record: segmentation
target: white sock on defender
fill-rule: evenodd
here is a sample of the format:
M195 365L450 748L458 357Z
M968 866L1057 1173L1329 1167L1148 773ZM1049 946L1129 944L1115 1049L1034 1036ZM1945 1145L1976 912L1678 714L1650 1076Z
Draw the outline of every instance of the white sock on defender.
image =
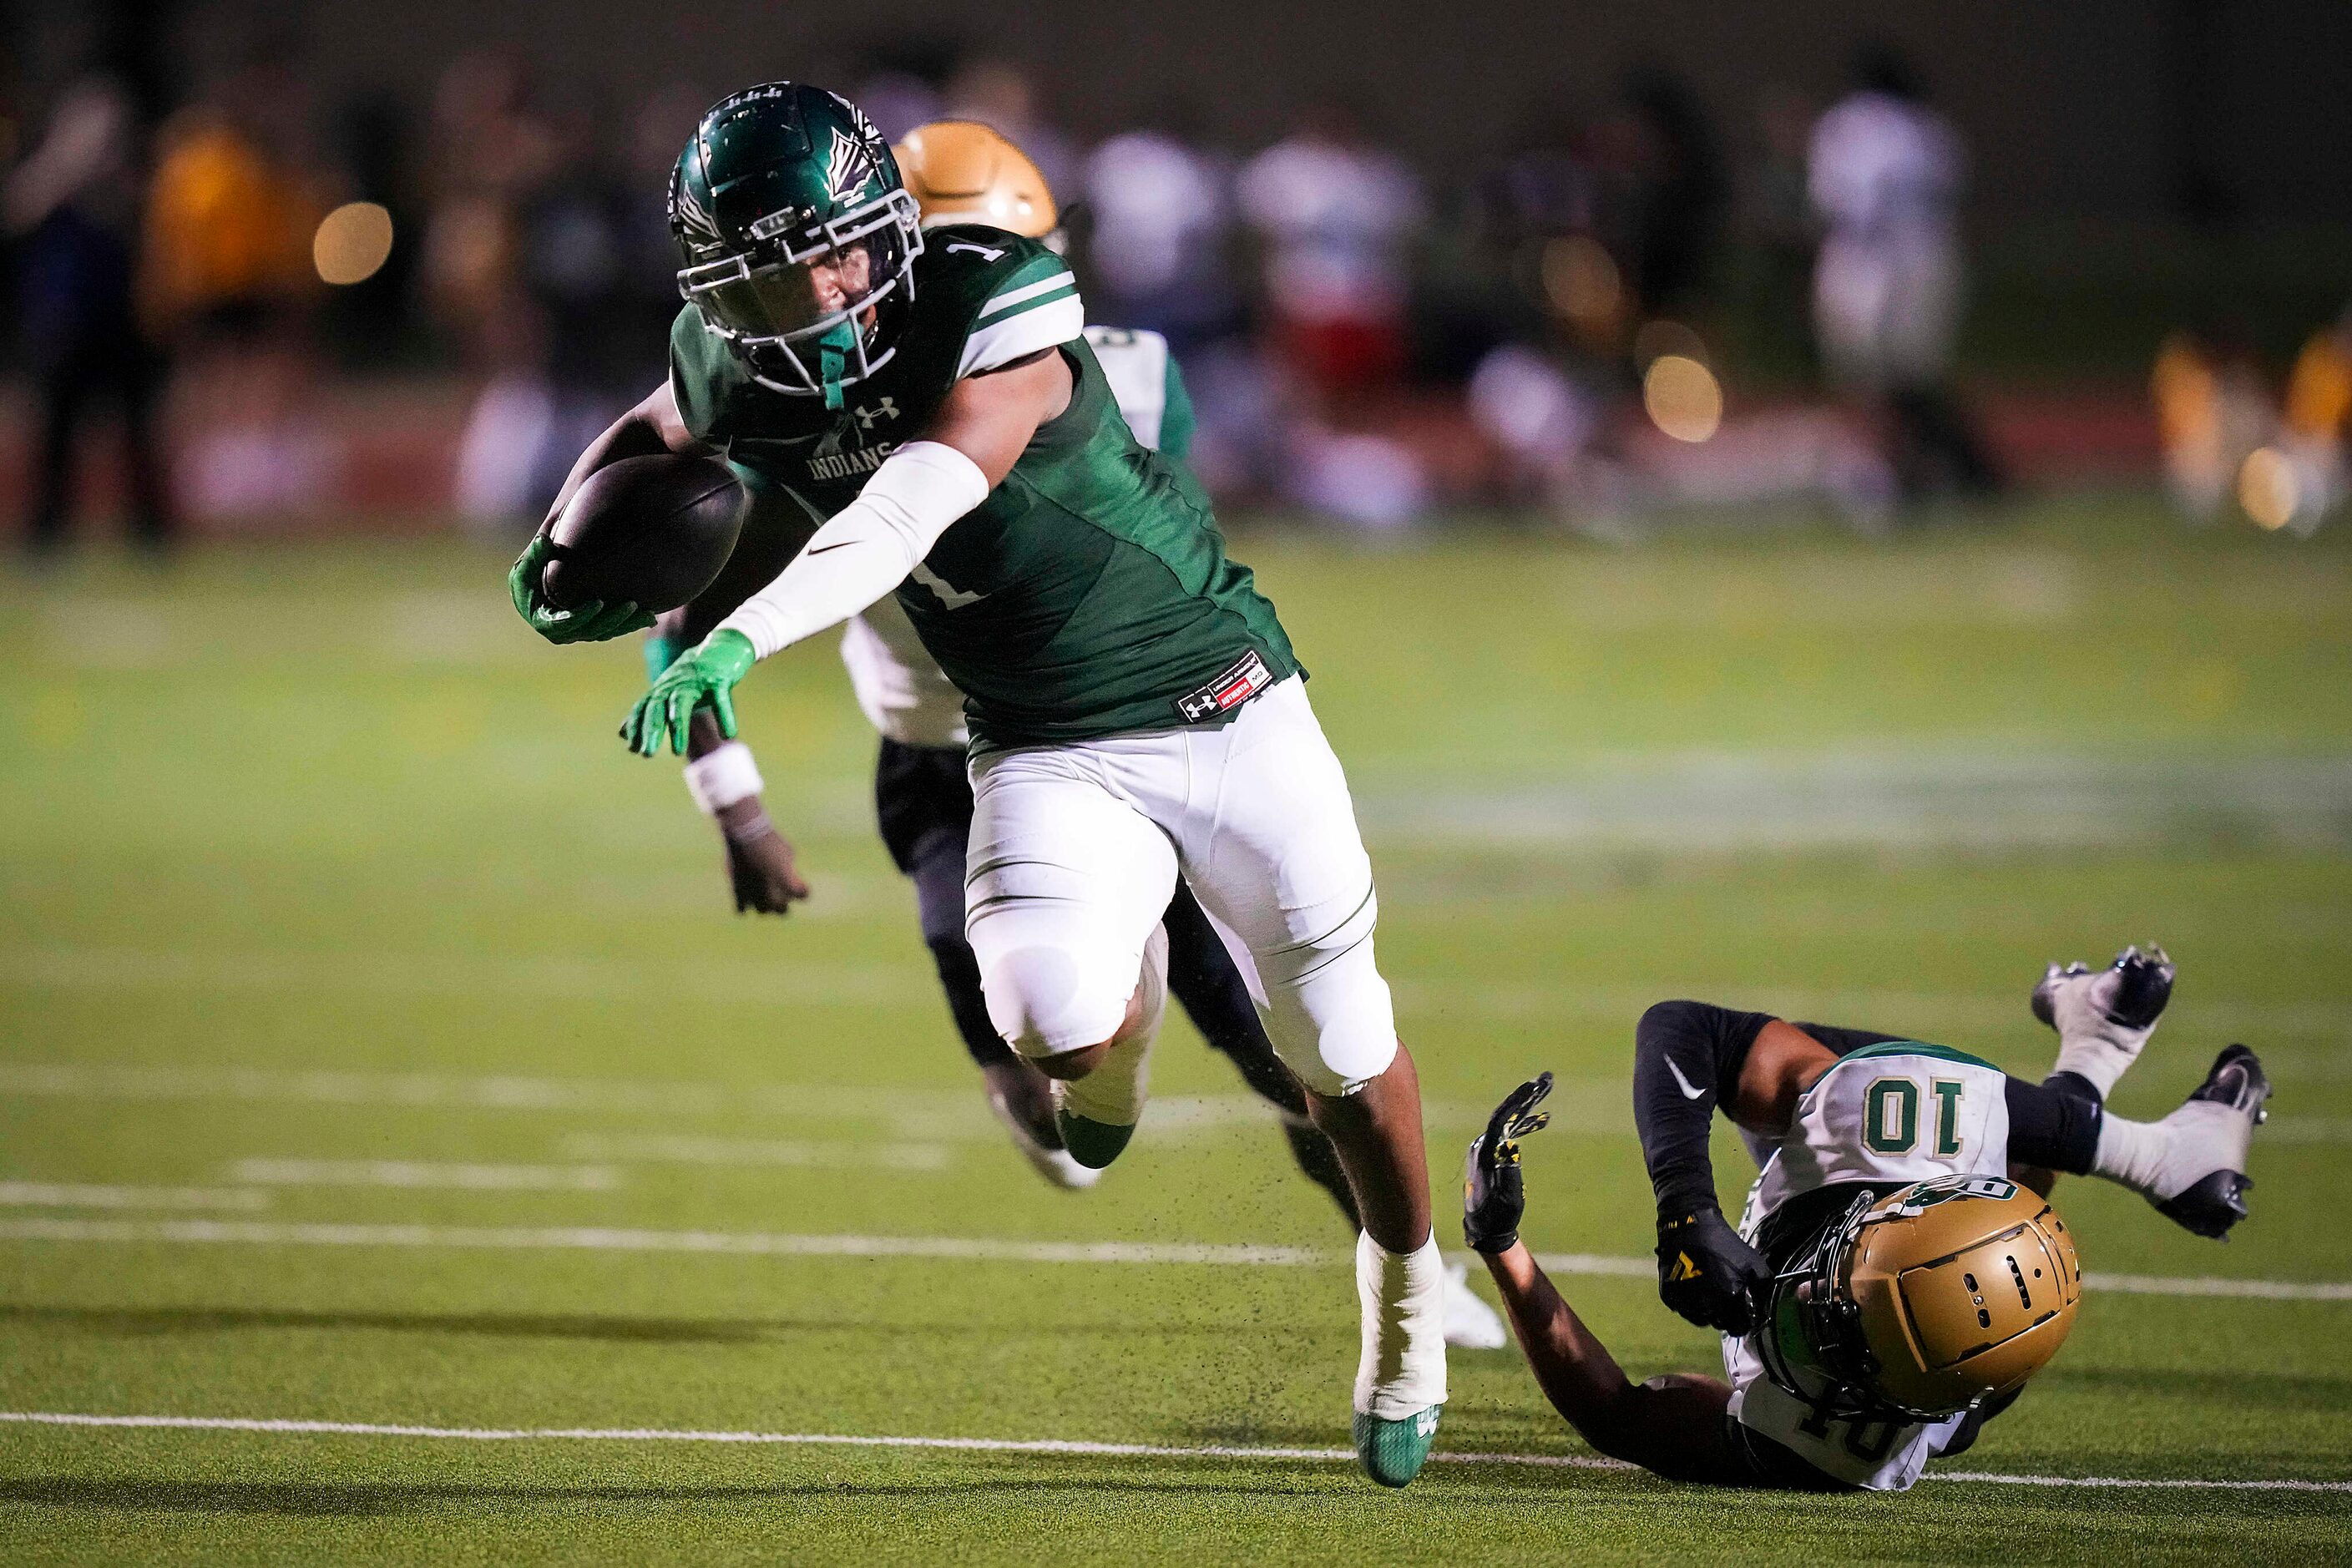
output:
M2244 1170L2253 1123L2252 1116L2225 1103L2191 1100L2158 1122L2136 1122L2109 1114L2104 1114L2091 1172L2158 1201L2168 1200L2216 1170Z
M1379 1246L1368 1234L1360 1234L1355 1258L1362 1321L1361 1352L1353 1400L1356 1412L1400 1421L1447 1398L1444 1330L1445 1267L1433 1233L1418 1250L1409 1254L1393 1253Z
M1115 1037L1101 1064L1084 1077L1061 1084L1061 1106L1071 1113L1105 1125L1132 1127L1139 1122L1147 1099L1151 1049L1164 1016L1167 994L1168 943L1164 927L1156 927L1145 946L1139 979L1140 1004L1136 1021Z
M2099 1026L2070 1037L2063 1035L2052 1072L2071 1072L2089 1081L2104 1102L2116 1082L2136 1059L2152 1029L2127 1030L2100 1019Z

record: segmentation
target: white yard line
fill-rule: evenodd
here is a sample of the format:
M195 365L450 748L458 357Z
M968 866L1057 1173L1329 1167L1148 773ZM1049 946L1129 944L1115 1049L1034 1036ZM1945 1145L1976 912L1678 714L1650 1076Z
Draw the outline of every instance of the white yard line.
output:
M607 1164L561 1165L293 1158L247 1158L227 1166L229 1180L259 1186L328 1187L373 1187L482 1191L614 1191L624 1185L623 1173Z
M254 1189L184 1186L153 1186L79 1184L12 1180L0 1182L0 1206L109 1209L188 1209L253 1212L267 1208L272 1200L268 1193Z
M1261 1267L1338 1267L1352 1255L1338 1248L1275 1245L1115 1241L1023 1241L1000 1238L735 1232L609 1227L466 1226L412 1224L259 1222L195 1219L120 1220L25 1217L0 1219L0 1240L142 1244L373 1247L438 1249L563 1250L677 1254L931 1258L978 1261ZM2111 1275L2092 1271L2084 1277L2091 1289L2133 1294L2325 1301L2352 1300L2352 1283ZM1547 1269L1566 1274L1648 1279L1656 1266L1646 1257L1548 1253L1537 1256Z
M2352 803L2352 756L2323 755L2105 757L2029 751L1977 752L1919 748L1796 756L1768 752L1635 756L1585 765L1549 778L1492 784L1397 783L1375 763L1363 769L1353 792L1368 836L1520 850L1639 848L1675 853L1813 849L1850 844L1908 848L2037 847L2142 842L2222 825L2312 847L2341 845L2345 808Z
M953 1150L943 1143L791 1140L708 1136L699 1134L648 1132L618 1134L582 1133L565 1135L561 1143L565 1152L583 1159L635 1163L677 1163L740 1168L779 1167L939 1172L951 1164Z
M218 1431L268 1435L353 1436L483 1442L679 1443L718 1445L861 1447L1086 1457L1348 1463L1356 1458L1351 1449L1232 1446L1171 1446L1074 1440L850 1435L654 1428L485 1428L295 1419L0 1411L0 1422L62 1427ZM1981 1472L1930 1472L1927 1480L2059 1488L2239 1489L2352 1493L2352 1480L2071 1477ZM1634 1467L1595 1457L1440 1450L1431 1456L1433 1462L1624 1471Z

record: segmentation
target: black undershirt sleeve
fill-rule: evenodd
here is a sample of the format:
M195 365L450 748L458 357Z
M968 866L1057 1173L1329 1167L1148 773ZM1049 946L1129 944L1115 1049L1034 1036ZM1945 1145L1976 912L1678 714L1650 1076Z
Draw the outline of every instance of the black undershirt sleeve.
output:
M1661 1215L1679 1216L1718 1206L1709 1150L1712 1119L1723 1089L1735 1083L1747 1054L1772 1015L1735 1011L1696 1001L1663 1001L1646 1011L1637 1026L1633 1088L1635 1120Z
M2104 1106L2087 1082L2073 1073L2061 1073L2037 1085L2011 1077L2007 1079L2005 1098L2010 1121L2009 1154L2012 1163L2075 1174L2089 1174L2096 1152Z

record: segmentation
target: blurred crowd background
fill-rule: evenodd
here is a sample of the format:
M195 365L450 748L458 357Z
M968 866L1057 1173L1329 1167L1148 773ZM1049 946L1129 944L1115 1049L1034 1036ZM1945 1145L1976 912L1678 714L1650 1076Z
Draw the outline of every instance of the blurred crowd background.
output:
M2162 481L2189 520L2309 532L2342 510L2352 352L2352 5L2173 0L2050 8L1696 4L1661 19L1553 7L1206 6L1148 21L1048 2L1011 19L960 4L787 18L749 3L664 7L79 1L0 6L0 266L13 307L0 333L0 500L31 557L115 530L158 553L184 536L339 529L528 528L587 438L659 380L677 291L662 201L667 169L703 106L748 81L793 75L847 92L892 136L939 116L984 120L1029 151L1062 200L1092 320L1165 332L1187 371L1200 416L1197 468L1223 499L1378 537L1496 517L1611 535L1824 512L1864 530L1962 521L2021 485Z

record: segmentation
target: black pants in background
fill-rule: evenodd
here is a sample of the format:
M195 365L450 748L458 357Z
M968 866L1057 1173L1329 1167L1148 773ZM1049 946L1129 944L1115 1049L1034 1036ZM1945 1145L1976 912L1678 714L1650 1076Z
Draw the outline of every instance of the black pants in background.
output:
M38 427L26 544L34 552L53 552L65 545L73 491L76 434L110 404L121 416L131 537L140 545L158 552L169 545L174 533L166 473L155 422L164 378L160 358L142 345L119 343L92 343L58 356L40 374Z

